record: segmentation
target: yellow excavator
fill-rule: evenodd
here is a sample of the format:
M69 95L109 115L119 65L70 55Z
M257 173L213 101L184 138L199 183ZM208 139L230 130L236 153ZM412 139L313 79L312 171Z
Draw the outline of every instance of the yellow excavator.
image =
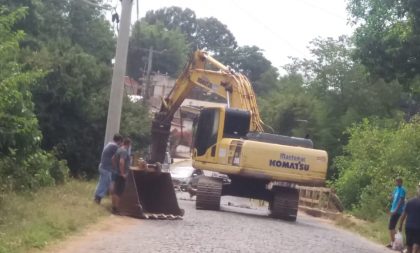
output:
M177 80L170 94L163 99L161 108L154 118L151 131L152 135L151 157L145 170L132 171L127 190L122 199L127 215L139 217L175 218L183 215L183 210L179 208L169 173L159 171L159 164L164 161L172 118L186 97L194 87L200 87L209 92L213 92L226 99L226 107L205 108L201 110L194 132L193 167L197 169L212 171L228 175L230 184L223 183L220 177L201 176L198 181L196 203L196 209L219 210L221 196L226 195L264 200L268 202L272 217L294 221L297 215L299 197L297 185L322 186L325 182L328 160L326 151L314 149L312 140L264 133L264 125L260 117L255 94L250 83L246 77L223 65L204 51L196 51ZM153 167L158 169L146 169Z

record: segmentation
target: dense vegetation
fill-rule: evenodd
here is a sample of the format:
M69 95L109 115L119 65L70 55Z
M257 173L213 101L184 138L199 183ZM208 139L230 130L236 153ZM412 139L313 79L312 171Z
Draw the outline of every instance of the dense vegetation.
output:
M41 185L48 185L64 181L70 173L77 177L90 177L96 175L99 155L103 146L103 142L112 68L111 60L115 52L115 42L114 33L100 8L80 1L1 0L0 47L1 83L0 90L0 143L0 187L2 191L18 189L34 189ZM121 134L132 135L137 147L142 148L147 147L148 137L146 133L150 121L147 112L140 103L130 103L125 101Z
M20 19L25 15L26 9L19 9L8 14L4 8L0 8L0 69L2 69L0 76L0 185L0 191L35 189L41 186L52 185L57 182L62 182L66 179L68 171L67 166L65 161L60 161L51 153L43 151L40 147L41 138L42 134L39 130L37 117L34 113L34 105L32 101L31 87L36 81L45 76L43 72L37 70L25 71L23 66L15 60L19 53L19 43L25 35L20 31L15 32L10 28Z
M420 3L410 0L396 1L348 0L348 9L351 21L357 27L352 37L316 38L309 45L312 56L307 59L295 59L285 67L287 74L280 76L278 71L264 55L261 49L253 45L240 46L229 28L214 17L197 18L193 10L171 7L150 11L132 27L127 72L133 78L143 77L149 48L155 50L152 69L176 77L187 60L189 53L198 48L206 49L222 62L247 75L253 84L264 120L277 133L302 137L309 135L314 141L317 148L327 149L330 157L329 182L337 191L347 209L364 218L374 219L386 211L388 194L396 176L403 176L409 189L420 179L419 168L420 138L417 133L419 121L415 116L419 112L420 30ZM69 170L73 176L95 176L98 158L102 148L115 41L113 29L107 20L100 0L89 0L97 5L79 1L57 0L0 0L1 9L0 28L0 160L0 190L29 189L65 181ZM125 101L121 132L134 138L137 149L146 148L149 142L150 115L142 105Z

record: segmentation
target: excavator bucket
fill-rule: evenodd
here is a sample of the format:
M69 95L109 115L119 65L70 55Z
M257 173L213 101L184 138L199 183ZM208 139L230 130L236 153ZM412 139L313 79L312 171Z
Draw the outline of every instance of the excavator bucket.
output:
M139 218L152 219L181 219L184 213L184 210L179 208L176 197L170 174L165 172L152 172L140 170L130 170L126 183L126 187L124 192L120 199L120 213L123 215Z

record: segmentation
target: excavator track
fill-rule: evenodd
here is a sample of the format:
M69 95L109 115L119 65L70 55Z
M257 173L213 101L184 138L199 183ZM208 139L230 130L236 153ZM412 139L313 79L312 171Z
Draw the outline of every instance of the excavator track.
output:
M196 209L211 210L220 210L220 204L222 189L222 179L201 176L198 182L197 190L196 205Z
M296 221L298 209L299 193L297 189L291 188L281 187L277 187L274 189L274 196L272 202L270 203L271 217L284 220L291 221Z

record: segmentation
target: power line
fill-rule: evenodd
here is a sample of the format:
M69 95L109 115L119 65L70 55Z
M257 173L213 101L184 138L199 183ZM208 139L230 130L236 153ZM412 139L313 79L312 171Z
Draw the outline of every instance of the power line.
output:
M312 8L315 8L325 13L335 17L339 19L347 21L347 18L343 17L344 16L339 15L335 12L331 11L320 6L306 1L307 0L298 0L300 1L306 5Z
M298 53L302 55L305 53L303 51L297 48L291 43L286 39L268 26L257 17L247 10L243 8L234 0L230 1L228 1L234 4L234 8L235 7L243 12L247 15L251 17L256 23L258 23L264 28L278 39L279 39L285 43L286 45L297 53Z
M112 6L107 4L103 4L101 5L95 2L93 2L89 0L80 0L83 2L89 5L102 9L108 10L112 10L113 8Z

